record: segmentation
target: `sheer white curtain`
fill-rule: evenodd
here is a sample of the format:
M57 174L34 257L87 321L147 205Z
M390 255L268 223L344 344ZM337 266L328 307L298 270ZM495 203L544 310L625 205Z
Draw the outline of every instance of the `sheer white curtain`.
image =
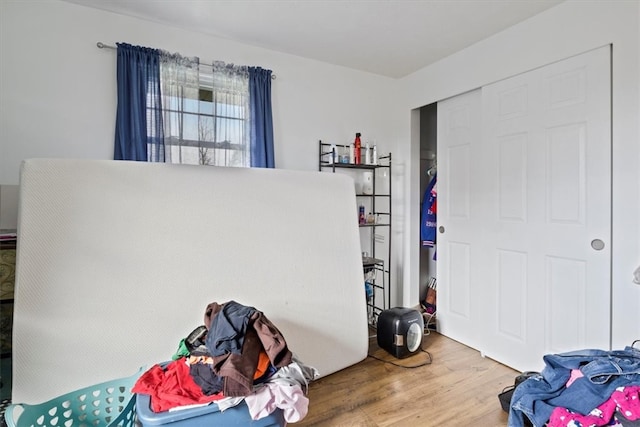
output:
M213 65L199 64L198 58L186 58L176 54L163 54L160 62L164 116L165 162L187 164L250 167L249 126L249 84L247 67L240 67L216 61Z
M249 137L250 133L250 109L248 69L244 67L217 61L211 67L205 66L211 74L204 72L203 87L212 87L212 101L209 105L212 109L212 121L211 126L215 148L211 152L211 163L217 165L249 167L251 154ZM207 80L211 76L211 86Z
M197 58L186 58L176 54L163 53L161 56L160 65L163 117L164 118L165 154L165 162L172 163L200 164L198 157L198 137L197 133L199 118L199 62Z

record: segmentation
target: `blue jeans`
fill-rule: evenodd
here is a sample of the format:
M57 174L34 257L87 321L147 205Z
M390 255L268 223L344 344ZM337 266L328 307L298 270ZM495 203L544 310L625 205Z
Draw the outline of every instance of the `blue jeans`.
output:
M549 419L554 407L563 407L575 412L586 414L607 400L617 387L629 385L640 385L640 350L632 347L627 347L623 350L609 351L591 349L544 356L545 367L541 374L527 379L515 389L511 402L508 427L523 427L525 416L536 426L543 426ZM572 383L570 387L565 387L573 369L580 369L583 375Z

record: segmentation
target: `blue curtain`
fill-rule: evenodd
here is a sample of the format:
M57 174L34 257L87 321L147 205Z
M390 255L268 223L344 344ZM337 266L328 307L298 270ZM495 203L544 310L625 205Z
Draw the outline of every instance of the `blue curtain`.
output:
M249 88L251 127L250 137L251 153L251 167L259 167L274 168L275 164L274 157L273 127L272 118L271 95L271 70L266 70L259 67L249 67Z
M114 156L115 160L155 161L164 162L164 142L160 87L160 50L136 46L123 43L117 43L117 109Z

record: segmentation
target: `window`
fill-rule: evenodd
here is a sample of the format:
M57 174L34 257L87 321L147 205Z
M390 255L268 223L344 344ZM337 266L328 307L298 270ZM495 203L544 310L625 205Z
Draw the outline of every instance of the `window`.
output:
M249 99L248 76L246 67L236 67L231 65L186 63L182 57L176 62L173 57L161 63L162 106L164 127L165 161L172 163L224 166L250 167L249 131Z
M237 66L220 62L200 64L198 58L188 58L151 48L118 43L117 82L118 95L114 149L114 160L124 160L271 168L275 167L271 97L272 70L252 66Z

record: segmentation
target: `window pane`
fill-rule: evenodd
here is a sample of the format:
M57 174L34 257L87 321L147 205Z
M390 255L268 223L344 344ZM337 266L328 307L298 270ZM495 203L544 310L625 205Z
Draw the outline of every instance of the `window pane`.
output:
M180 148L180 149L182 153L182 162L186 164L189 164L196 165L200 164L198 160L198 152L196 147L188 147L184 146Z
M214 127L214 118L210 116L206 116L202 115L204 116L200 116L199 127L199 140L204 141L211 141L211 142L215 141L214 136L215 138Z
M178 114L169 114L165 116L165 136L169 136L178 138L180 137L179 116Z
M163 107L166 110L170 110L177 111L179 108L179 98L175 96L165 96L163 99L164 104Z
M183 116L184 120L183 133L182 138L186 140L198 140L198 116L196 115L184 113Z
M184 97L184 103L183 107L185 112L196 113L198 113L199 107L199 103L197 99Z
M213 102L200 100L199 105L200 113L204 114L213 115L213 108L214 104L212 103Z
M223 141L228 142L234 144L242 144L243 138L242 130L239 125L240 121L234 119L230 119L216 118L217 128L217 141Z

